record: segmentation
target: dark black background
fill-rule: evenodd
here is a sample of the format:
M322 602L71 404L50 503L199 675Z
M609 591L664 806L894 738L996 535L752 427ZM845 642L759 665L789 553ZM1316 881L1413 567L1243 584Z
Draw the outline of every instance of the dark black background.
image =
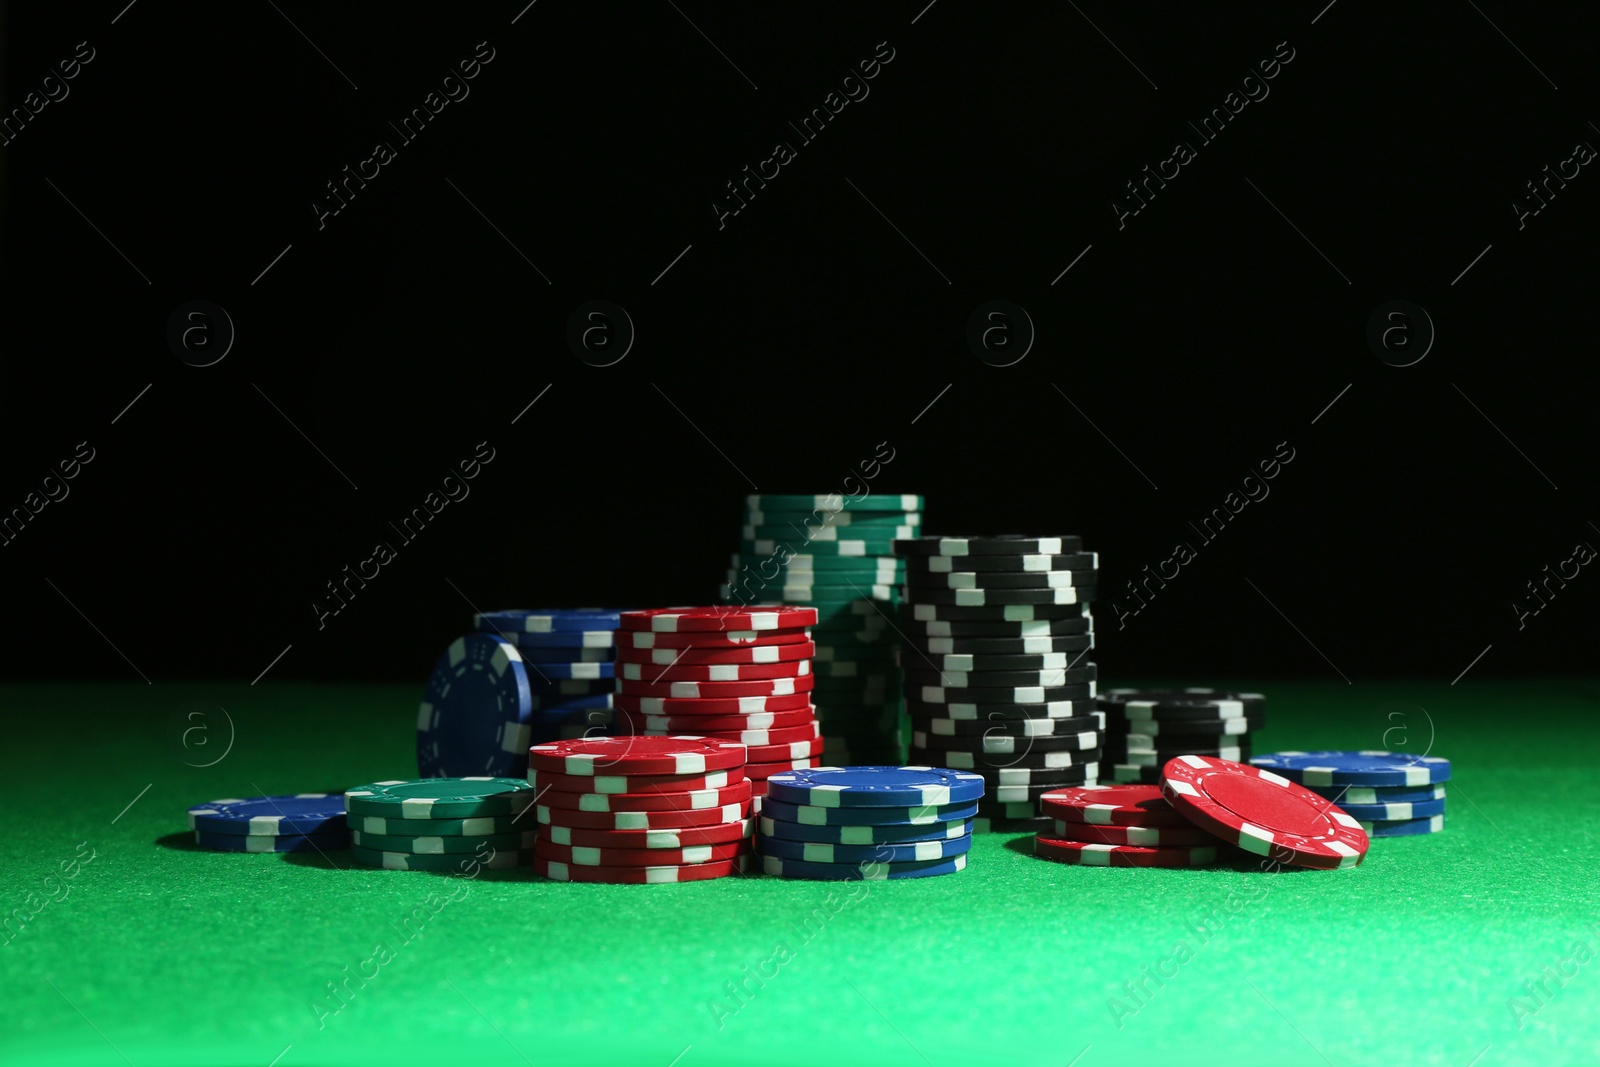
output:
M1600 580L1585 570L1520 632L1510 602L1581 539L1600 546L1594 479L1597 176L1590 165L1520 231L1510 205L1540 170L1599 140L1591 12L1505 5L1007 3L716 5L693 1L434 5L110 3L9 6L4 22L6 110L87 39L96 57L0 154L4 175L3 508L14 508L82 440L96 457L0 554L13 635L2 655L10 678L236 678L423 678L437 651L482 607L709 602L735 543L744 492L830 492L885 441L895 454L874 487L926 494L929 532L1080 533L1102 556L1104 594L1161 558L1283 441L1296 456L1227 530L1124 627L1101 605L1101 676L1452 679L1491 644L1468 678L1590 669ZM1119 232L1111 199L1284 40L1295 52L1270 89ZM310 604L484 440L496 457L426 531L321 630ZM309 203L485 40L495 59L321 231ZM709 206L725 182L761 159L882 41L895 58L725 229ZM1364 341L1368 314L1393 298L1423 304L1439 331L1428 358L1406 369L1383 364ZM223 305L238 330L228 358L204 370L180 362L165 343L168 315L193 298ZM964 342L968 315L995 297L1026 307L1039 338L1021 364L989 367ZM626 360L588 367L565 344L567 316L595 297L625 306L639 335Z

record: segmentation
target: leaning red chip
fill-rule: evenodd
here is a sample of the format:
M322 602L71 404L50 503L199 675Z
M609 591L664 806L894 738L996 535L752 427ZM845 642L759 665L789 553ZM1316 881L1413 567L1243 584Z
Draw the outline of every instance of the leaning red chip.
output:
M736 608L729 606L667 608L621 612L619 618L622 630L677 633L688 632L758 631L812 626L818 620L818 613L815 607L786 606L766 608Z
M569 775L620 774L658 774L693 775L738 767L746 761L746 748L739 743L693 736L644 737L632 735L570 739L532 746L529 750L529 769Z
M1169 760L1162 769L1162 790L1174 809L1200 827L1252 853L1299 866L1333 869L1359 864L1369 848L1369 838L1358 822L1327 799L1266 769L1205 756L1187 755Z

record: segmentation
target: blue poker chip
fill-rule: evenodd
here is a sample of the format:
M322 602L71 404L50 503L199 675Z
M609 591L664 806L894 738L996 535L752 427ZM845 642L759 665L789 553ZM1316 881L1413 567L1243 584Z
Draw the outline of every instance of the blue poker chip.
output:
M532 684L537 687L540 681L568 680L609 681L614 677L614 662L547 662L531 663L523 659Z
M1302 785L1318 787L1346 785L1353 786L1416 787L1446 782L1451 776L1450 760L1440 757L1420 756L1382 751L1321 751L1309 752L1287 751L1252 757L1248 762L1253 766L1270 770Z
M591 648L567 646L553 647L530 645L514 640L525 663L540 665L551 663L610 662L614 659L614 649L610 647L595 647ZM549 636L547 635L528 635L532 636Z
M922 766L861 766L857 767L826 767L780 772L768 778L768 796L774 799L803 806L838 808L936 806L976 802L984 795L985 779L980 775L963 771Z
M518 633L509 631L498 635L516 644L521 649L581 648L588 649L615 649L615 635L612 629L594 631L560 631L544 633Z
M945 860L901 862L823 863L789 859L768 855L762 857L763 870L767 874L781 877L814 880L893 880L936 876L958 872L965 868L967 856L963 854Z
M265 852L328 852L348 849L353 841L349 831L308 835L279 835L275 836L195 831L195 841L201 848L222 851L260 853Z
M345 832L347 824L343 794L306 794L222 799L188 809L188 823L191 830L217 835L274 837L278 836Z
M527 671L514 645L491 634L475 633L456 639L437 662L419 707L417 723L418 768L422 777L523 777L526 773L533 703Z
M1446 796L1446 786L1440 785L1407 787L1310 786L1306 787L1313 792L1333 800L1341 806L1345 804L1371 804L1414 803L1442 799Z
M871 861L886 864L905 862L943 860L968 852L973 844L970 833L953 838L939 840L855 845L819 842L796 841L763 833L757 840L756 850L762 855L818 863L853 865Z
M605 693L614 693L615 685L611 679L579 679L554 677L547 674L542 677L536 671L543 671L545 665L523 665L528 681L530 696L535 706L547 706L570 699L579 698Z
M964 821L976 817L978 810L977 802L932 806L903 806L860 808L830 808L790 804L773 798L769 793L762 806L761 814L796 826L817 827L931 827L941 824Z
M1360 821L1361 826L1371 838L1421 835L1442 832L1444 828L1444 816L1440 814L1431 817L1397 821Z
M1410 803L1401 802L1397 803L1358 804L1339 802L1338 807L1352 818L1362 822L1381 821L1399 821L1426 818L1444 814L1446 801L1441 799Z
M839 845L859 845L901 844L913 842L933 842L951 840L970 834L974 828L972 819L915 824L854 825L815 825L796 823L763 814L758 825L762 834L795 842L812 842ZM838 811L850 809L815 809L821 811ZM793 805L781 805L792 810Z
M481 613L473 616L476 630L500 634L544 634L558 632L574 632L614 630L619 626L621 609L597 608L570 609L504 610Z

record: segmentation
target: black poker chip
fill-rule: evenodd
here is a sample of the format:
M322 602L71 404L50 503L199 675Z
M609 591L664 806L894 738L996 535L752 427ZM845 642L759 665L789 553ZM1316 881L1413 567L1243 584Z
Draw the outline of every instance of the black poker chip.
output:
M920 600L922 590L951 590L976 588L989 590L1014 589L1082 588L1097 585L1098 570L1067 570L1062 571L960 572L947 573L908 571L905 577L905 585L913 591L912 600Z
M1091 650L1094 644L1093 633L1020 638L1004 637L993 638L971 637L934 637L918 636L905 646L907 654L918 652L930 655L1006 656L1064 654L1070 656Z
M916 748L934 751L958 751L991 754L1003 764L1007 758L1039 754L1099 752L1104 737L1097 731L1090 730L1077 733L1043 736L1014 736L1006 734L974 735L953 735L935 734L913 729L912 743ZM1087 758L1064 757L1057 762L1065 763L1089 762Z
M1021 604L972 606L926 603L914 603L903 605L903 613L912 622L1010 623L1051 621L1055 620L1089 618L1089 603L1081 602L1073 604ZM1016 632L1021 635L1028 633L1028 628L1021 628Z
M1122 711L1128 718L1213 719L1240 718L1264 713L1265 697L1258 693L1247 693L1198 688L1175 690L1147 690L1118 688L1105 691L1099 695L1100 704L1109 711Z
M1012 554L953 556L918 556L908 557L905 564L905 573L996 572L1034 572L1058 570L1098 569L1098 552L1075 552L1066 554L1045 556L1024 554Z
M932 760L945 767L982 773L992 771L1016 771L1009 780L1022 783L1051 781L1053 772L1059 771L1068 776L1079 775L1083 766L1097 766L1101 757L1101 750L1095 749L1075 752L1029 753L1021 756L958 750L935 750L912 746L912 761Z
M1055 555L1081 552L1082 540L1079 536L1039 537L1020 535L988 535L969 537L934 536L894 540L893 547L898 556L934 556Z
M908 670L950 672L1032 671L1037 672L1066 670L1087 665L1086 657L1080 654L1064 653L1042 653L1009 655L935 654L916 649L907 649L904 654L904 665Z
M1034 670L1005 671L997 670L938 670L921 667L909 660L903 673L908 686L935 686L946 688L1036 687L1057 688L1082 685L1097 680L1097 666L1091 662L1072 669L1055 668Z
M1092 616L1083 613L1071 614L1055 618L1006 621L1002 619L942 619L935 617L918 620L908 606L902 606L902 628L908 639L914 642L922 638L995 638L1014 639L1092 635L1094 629Z
M1004 687L943 687L932 685L908 685L907 697L916 696L922 703L932 705L947 704L1001 705L1008 703L1042 703L1084 700L1093 697L1094 683L1057 687L1020 686Z
M956 719L940 716L911 715L910 720L913 730L937 736L984 736L1023 738L1045 738L1075 736L1090 732L1103 733L1103 720L1097 713L1064 718L1010 719L982 717L971 719Z
M917 716L985 721L1066 719L1089 715L1096 712L1093 700L1082 697L1071 699L1017 703L1011 699L956 704L940 701L931 701L921 698L920 687L915 691L906 692L905 705L909 716Z
M977 607L992 606L1057 606L1086 604L1095 598L1099 587L1095 584L1059 588L955 589L908 588L908 599L914 607L931 606Z

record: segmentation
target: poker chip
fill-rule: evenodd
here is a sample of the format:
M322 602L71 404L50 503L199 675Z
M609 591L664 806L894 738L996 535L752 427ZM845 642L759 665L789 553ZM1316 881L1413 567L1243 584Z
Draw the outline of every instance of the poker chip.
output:
M1427 801L1365 804L1358 804L1342 801L1335 802L1345 813L1363 824L1378 822L1392 822L1421 820L1444 815L1446 801L1441 798Z
M763 631L808 627L817 621L817 610L809 607L781 607L740 609L724 606L655 609L621 612L618 625L622 630L666 633Z
M798 805L820 807L929 807L976 801L984 795L984 779L974 773L923 766L863 766L859 767L825 767L782 773L769 778L769 795L775 799Z
M687 827L674 829L606 830L588 830L550 824L543 831L549 841L559 845L607 850L680 850L698 846L721 844L743 841L751 837L754 831L754 820L745 819L734 822L722 823L701 827Z
M1101 705L1108 710L1121 710L1129 719L1176 718L1214 719L1237 718L1261 714L1266 699L1260 694L1232 692L1201 688L1170 690L1148 690L1120 688L1107 690L1099 696Z
M944 839L856 845L793 840L763 832L757 837L758 854L814 863L839 864L859 864L864 862L895 863L944 860L968 852L972 844L970 833Z
M993 783L988 790L989 797L996 803L1027 803L1034 806L1036 815L1038 799L1045 793L1063 785L1075 785L1088 784L1098 780L1098 765L1091 763L1079 768L1071 768L1056 770L1031 779L1026 783L1015 781Z
M1102 824L1058 819L1052 821L1053 837L1087 843L1152 847L1172 847L1215 846L1218 839L1204 830L1192 825L1151 826Z
M984 604L916 603L909 605L909 616L915 622L1009 622L1042 621L1065 618L1078 618L1083 616L1088 607L1087 602L1073 602L1061 603L998 603Z
M372 851L416 855L444 855L458 853L523 851L533 847L537 832L531 830L493 835L469 836L397 836L370 834L357 830L350 835L352 844Z
M1095 570L1001 571L968 572L954 571L939 573L908 571L905 583L920 593L976 589L1000 590L1011 589L1038 589L1089 588L1096 585L1098 576Z
M925 827L969 820L977 814L977 801L944 804L907 806L895 805L880 807L829 807L787 803L778 798L769 798L762 807L763 816L802 826L822 826Z
M815 723L815 712L810 707L784 712L762 712L745 715L681 715L671 716L639 715L623 712L616 714L615 725L619 733L650 733L700 736L719 735L724 732L736 733L748 730L767 730L809 727Z
M1036 572L1098 570L1098 553L1079 551L1058 555L1021 554L1017 553L961 556L947 555L911 555L906 558L907 575L985 572Z
M723 789L745 779L744 767L695 775L565 775L529 770L528 781L543 794L545 790L567 793L633 794L662 794Z
M947 606L970 608L993 607L1080 605L1094 598L1097 586L1065 587L1035 589L1021 588L987 589L980 588L962 589L915 589L916 607Z
M535 845L534 852L536 859L577 867L625 867L676 866L731 861L750 852L750 845L742 840L714 844L694 845L677 848L632 849L566 845L544 840Z
M738 547L741 554L764 556L783 554L819 557L862 558L887 556L893 552L893 538L869 536L864 538L848 537L832 541L808 541L800 537L772 538L741 540Z
M615 649L609 647L543 647L523 644L512 637L507 639L516 644L520 655L526 665L538 665L542 671L544 664L611 663Z
M1020 637L913 637L906 643L906 656L927 656L937 668L973 669L956 662L940 662L940 657L965 657L975 660L979 658L1025 656L1030 658L1045 656L1052 657L1049 663L1063 662L1066 666L1075 666L1083 653L1094 647L1093 633ZM1027 662L1005 665L1027 669ZM1050 664L1039 661L1039 668Z
M680 649L712 651L808 642L812 635L809 627L793 627L773 630L732 630L724 632L699 631L680 633L668 633L648 631L633 631L618 633L617 638L618 648L646 649Z
M363 866L393 870L448 872L470 876L480 869L506 869L530 865L534 856L531 851L485 851L481 853L454 853L437 855L385 852L352 845L349 851L353 862Z
M910 720L913 729L935 738L946 736L975 736L991 738L1011 738L1013 743L1025 738L1080 738L1087 733L1099 731L1103 726L1103 719L1096 714L1092 713L1087 715L1052 718L1024 718L1020 719L991 717L964 719L935 716L912 715Z
M1320 786L1306 785L1311 791L1333 800L1342 806L1346 803L1365 804L1415 803L1446 798L1446 786L1441 784L1431 786L1399 787Z
M1412 787L1442 783L1448 780L1451 774L1450 760L1441 757L1419 756L1382 751L1331 751L1299 752L1290 751L1254 757L1250 761L1253 766L1269 769L1303 785L1318 786L1346 785L1376 787Z
M563 826L571 829L647 831L710 827L745 820L750 814L750 804L745 802L727 804L717 807L692 810L630 811L590 811L550 807L542 804L535 807L535 819L542 826Z
M1064 671L1072 668L1078 655L1066 653L1017 654L1013 655L931 654L907 650L906 657L907 667L935 672L942 677L952 673L973 672L1007 672L1026 671L1031 672Z
M639 715L658 715L672 717L684 715L727 715L798 710L811 708L810 692L799 692L792 695L712 698L648 697L618 694L613 702L616 710Z
M1015 823L1037 821L1041 824L1037 829L1043 829L1048 827L1049 820L1040 818L1036 802L1028 801L1019 801L1005 802L986 799L979 804L979 818L986 818L993 822Z
M898 524L860 522L837 526L832 524L798 527L780 522L742 526L740 540L747 541L797 539L802 543L825 542L869 537L881 540L917 536L920 532L920 516L917 522Z
M1089 785L1048 791L1040 797L1039 804L1042 813L1057 819L1077 821L1101 825L1172 827L1193 825L1170 806L1158 785Z
M1109 773L1112 783L1130 784L1134 783L1159 785L1161 781L1161 768L1120 763L1110 763Z
M811 692L815 685L815 678L808 676L745 681L682 681L660 682L617 680L617 694L636 697L709 699L782 696Z
M948 859L929 861L840 863L836 864L820 863L789 859L768 855L761 857L763 871L772 876L810 880L893 880L936 876L958 872L965 869L967 856L963 854Z
M1182 739L1209 738L1214 739L1220 736L1242 736L1259 727L1259 722L1243 718L1229 719L1169 721L1151 720L1139 720L1136 728L1130 736ZM1130 725L1127 719L1119 719L1108 716L1108 721L1116 721L1126 730Z
M436 663L419 707L417 721L418 772L425 777L481 775L493 777L515 776L526 772L525 751L531 739L532 696L528 672L514 644L492 634L474 633L456 639Z
M1008 819L992 817L980 817L974 820L974 833L1035 833L1049 830L1049 821L1036 816L1029 818Z
M941 765L982 774L1010 771L1014 776L1010 781L1026 783L1028 774L1036 775L1035 781L1049 780L1048 770L1079 770L1087 764L1099 764L1101 757L1101 749L1072 749L1049 751L988 752L965 749L929 749L915 743L915 736L908 757L917 762L939 761ZM1072 775L1073 780L1078 780L1077 775Z
M619 609L597 608L573 609L503 610L474 614L474 628L482 632L543 634L556 632L614 631L618 625Z
M1250 751L1248 747L1222 747L1213 749L1187 750L1181 749L1160 751L1152 750L1141 751L1129 749L1120 754L1120 763L1156 767L1164 766L1169 760L1185 755L1202 755L1215 759L1237 762L1249 757Z
M800 677L811 673L811 664L808 658L777 663L762 664L683 664L664 666L653 664L625 663L619 665L616 677L630 681L642 681L654 684L684 681L753 681Z
M746 858L741 856L733 859L692 864L626 867L573 865L545 859L535 858L532 865L540 877L558 881L616 884L661 884L715 879L739 873L746 869Z
M917 824L867 825L815 825L799 823L764 815L757 822L761 835L769 838L776 837L792 841L825 843L839 845L867 845L946 841L965 837L972 831L971 820Z
M742 743L749 747L760 748L811 741L821 736L818 724L814 720L810 725L763 730L725 731L714 735L714 739ZM658 736L656 731L644 731L645 736ZM704 737L711 731L694 731Z
M989 536L962 538L941 536L895 540L895 550L898 555L910 557L936 556L1057 555L1082 551L1081 537L1039 538L1016 535L993 535Z
M788 584L780 585L754 585L746 581L741 583L728 582L719 587L719 596L725 600L748 600L755 603L775 604L810 601L814 603L829 600L847 601L856 597L888 600L895 595L894 583L855 583L836 585Z
M727 648L702 649L698 648L635 648L625 647L617 650L616 657L619 663L656 664L663 666L686 665L771 664L812 659L817 648L812 640L804 640L789 643L749 645Z
M752 511L796 511L824 513L920 512L923 506L923 497L912 494L870 494L860 497L832 493L816 495L794 494L751 494L746 497L747 508Z
M1092 663L1075 669L1055 668L1039 670L927 670L908 667L903 673L908 686L933 687L945 689L1013 687L1055 688L1080 685L1096 680L1098 670Z
M191 830L217 835L258 836L266 837L283 836L326 835L346 832L347 824L343 794L306 794L220 799L188 809L188 825Z
M791 761L808 760L821 755L824 749L824 740L820 736L794 742L747 746L748 762L753 764L776 763Z
M1072 754L1093 750L1098 753L1102 735L1098 730L1090 729L1076 733L1035 736L1015 736L1008 733L991 732L977 735L955 734L932 734L921 731L912 731L912 744L914 748L988 755L1025 757L1033 754L1064 753L1069 757L1062 761L1066 763L1085 761L1070 758Z
M624 736L567 741L532 747L528 754L530 770L577 776L604 774L613 775L695 775L740 767L747 759L744 746L735 742L694 737L656 737Z
M742 778L723 787L659 793L619 793L567 792L545 789L539 791L538 805L551 808L605 813L667 811L688 811L722 807L747 802L752 795L750 781Z
M1031 704L1084 700L1094 697L1094 682L1084 684L1053 687L1031 686L986 687L946 687L934 685L920 685L909 691L923 704L951 705L961 703L978 705Z
M533 805L536 792L524 779L504 777L449 777L390 781L357 786L344 793L346 809L351 816L369 816L413 820L514 815Z
M259 853L340 851L351 847L351 833L340 831L311 834L256 834L196 831L194 836L197 845L208 850Z
M502 638L515 644L520 650L573 649L581 650L610 649L615 646L614 627L599 630L557 631L541 633L532 633L509 631L498 633Z
M1207 866L1217 862L1218 849L1212 846L1172 847L1153 847L1082 842L1040 834L1034 841L1035 854L1041 858L1080 865L1111 867L1144 867L1167 868Z
M815 768L822 765L822 758L816 757L759 763L746 764L745 772L752 782L769 781L776 774L793 771Z
M525 810L515 815L454 819L410 819L357 816L350 819L350 829L380 837L390 836L401 837L433 836L482 837L514 833L532 826L534 819Z
M1368 835L1356 821L1325 799L1282 776L1259 767L1190 754L1170 761L1161 770L1163 794L1175 810L1201 828L1250 852L1295 865L1319 868L1339 868L1357 865L1368 851Z
M608 680L614 677L615 664L611 662L581 661L555 662L557 661L530 662L523 656L524 666L531 678L582 680Z
M1431 817L1388 821L1359 822L1360 827L1373 837L1387 837L1420 835L1441 832L1444 828L1444 815L1440 813Z
M1064 700L1027 704L955 702L951 703L929 702L907 695L906 702L908 713L914 717L934 717L968 721L1000 722L1010 721L1075 719L1094 714L1094 703L1091 699Z
M1013 640L1088 636L1093 634L1093 618L1087 614L1070 614L1055 618L1016 620L991 620L907 619L902 612L907 638L912 644L921 644L935 639L968 640Z

